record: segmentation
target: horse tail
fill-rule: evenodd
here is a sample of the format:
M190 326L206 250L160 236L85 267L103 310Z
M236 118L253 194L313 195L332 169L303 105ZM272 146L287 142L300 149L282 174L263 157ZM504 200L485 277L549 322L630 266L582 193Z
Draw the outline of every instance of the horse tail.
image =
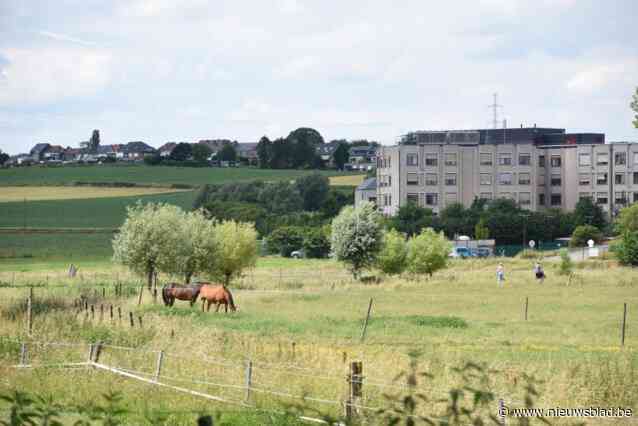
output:
M169 291L170 288L172 288L172 284L166 284L162 289L162 298L166 306L169 306L170 302Z
M230 305L231 309L234 311L236 310L236 306L235 306L232 294L224 285L224 290L226 291Z

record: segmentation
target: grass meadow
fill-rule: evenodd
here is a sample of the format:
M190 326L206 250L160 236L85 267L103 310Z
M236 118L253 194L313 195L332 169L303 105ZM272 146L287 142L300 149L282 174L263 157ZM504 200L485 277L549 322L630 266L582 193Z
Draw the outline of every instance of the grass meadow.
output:
M215 168L211 167L203 168L133 165L91 165L81 166L52 167L38 166L0 169L0 185L7 186L16 186L29 185L33 186L73 184L74 182L95 183L131 183L166 186L178 184L196 186L213 183L219 184L233 182L257 180L273 181L283 179L291 179L315 172L307 170L274 170L242 167L236 168ZM319 171L322 175L329 176L345 175L336 171Z
M82 404L109 390L122 390L130 414L130 424L148 424L142 413L169 413L168 424L193 424L195 413L219 411L233 424L290 424L270 411L301 403L301 394L321 400L303 402L308 415L315 409L337 415L342 407L329 401L342 401L346 393L345 369L350 360L363 360L363 406L378 407L388 403L386 395L405 392L405 377L393 380L409 368L410 352L419 352L419 370L433 375L419 379L418 389L434 400L446 397L448 391L463 384L455 368L471 361L483 365L491 372L480 385L512 405L523 403L524 375L531 375L538 379L538 407L586 407L591 406L638 408L638 319L632 311L638 303L638 272L617 266L613 261L589 261L578 265L571 280L558 275L556 265L546 261L548 278L542 286L533 281L530 260L505 259L506 287L497 289L494 274L497 259L458 261L429 279L414 280L409 277L383 278L379 284L364 284L352 280L340 264L329 260L296 260L266 257L231 286L239 310L235 314L207 313L178 301L172 309L155 302L147 291L137 306L138 278L105 261L80 263L81 274L73 280L64 276L66 265L53 261L30 264L17 273L15 264L0 265L0 356L5 366L18 360L17 339L26 339L23 307L27 284L33 285L37 304L32 340L74 342L81 346L33 348L32 361L85 360L88 342L104 341L107 345L102 355L105 363L153 375L158 349L167 351L163 370L166 382L242 402L246 359L253 361L253 391L251 403L266 411L240 411L231 405L219 404L98 371L42 369L26 370L7 369L0 381L0 390L16 386L44 395L51 394L66 404ZM70 302L82 293L94 306L112 304L143 318L143 327L130 328L126 321L92 318L76 313ZM624 347L619 346L623 303L630 305ZM361 331L370 298L374 301L365 341L361 343ZM433 402L417 406L419 414L444 409L442 403ZM113 296L113 283L125 283L124 297ZM524 298L528 298L528 320L524 319ZM106 288L106 299L101 298L101 286ZM117 347L135 347L137 352Z
M58 187L54 188L43 186L35 186L27 188L23 186L9 187L1 187L0 194L0 203L11 202L24 202L26 198L29 201L52 200L85 199L134 196L139 196L152 194L173 193L178 192L174 189L151 187L94 187L88 186L66 187Z

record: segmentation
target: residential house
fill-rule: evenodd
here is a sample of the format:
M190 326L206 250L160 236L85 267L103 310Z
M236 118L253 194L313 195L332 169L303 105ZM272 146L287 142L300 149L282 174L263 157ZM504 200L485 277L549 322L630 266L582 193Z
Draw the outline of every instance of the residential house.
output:
M158 148L158 150L160 157L164 158L169 157L177 145L177 143L175 142L168 142Z
M349 155L349 163L346 167L356 170L372 170L376 165L376 147L372 145L364 145L362 146L355 146L350 148Z
M68 162L77 161L80 157L82 153L82 150L78 148L74 148L68 147L67 148L63 150L62 156L62 160Z
M363 181L355 190L355 198L354 203L356 207L360 206L363 202L373 202L376 206L377 194L377 178L368 178Z
M226 139L215 139L211 140L201 140L197 143L202 144L203 144L209 147L211 150L213 154L218 152L225 144L230 144L234 143L230 140Z
M51 145L48 143L38 143L31 149L29 155L32 157L33 161L37 162L44 161L45 158L44 155L47 151Z
M123 145L124 158L130 161L134 161L143 160L144 156L148 154L152 154L156 153L156 149L141 141L134 141L127 143L124 147Z
M63 158L64 148L59 145L51 145L42 153L42 161L49 162L61 162Z
M342 143L348 143L344 140L332 140L334 141L317 146L316 150L317 156L318 154L322 161L326 163L329 167L334 165L334 153L338 147Z

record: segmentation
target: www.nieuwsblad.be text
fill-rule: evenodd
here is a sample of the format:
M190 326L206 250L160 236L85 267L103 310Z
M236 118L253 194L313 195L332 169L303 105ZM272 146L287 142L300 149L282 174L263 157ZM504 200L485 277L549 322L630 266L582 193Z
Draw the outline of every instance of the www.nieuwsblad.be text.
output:
M500 418L511 417L575 417L598 418L626 418L634 416L632 408L614 407L607 408L595 407L571 408L553 407L555 408L512 408L501 405L498 410Z

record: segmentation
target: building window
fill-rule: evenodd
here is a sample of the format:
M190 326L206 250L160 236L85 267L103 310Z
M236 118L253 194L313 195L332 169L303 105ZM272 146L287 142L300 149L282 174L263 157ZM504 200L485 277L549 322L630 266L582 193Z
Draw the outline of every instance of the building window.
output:
M457 201L457 194L455 193L446 193L446 204L450 204L458 202Z
M407 185L418 185L418 174L416 173L407 173Z
M483 166L492 166L492 154L490 153L480 153L480 165Z
M418 166L418 154L410 153L408 153L406 157L406 162L407 166Z
M609 163L609 154L607 153L598 153L597 156L597 163L595 163L599 166L607 166Z
M538 160L538 167L544 168L545 166L546 161L545 159L545 155L539 155Z
M527 153L520 153L519 156L519 165L522 166L529 166L531 163L531 154Z
M562 182L561 181L561 175L559 174L552 174L551 177L551 186L561 186Z
M445 178L445 185L448 186L456 186L457 181L455 180L457 179L456 174L448 173Z
M504 166L510 166L512 163L512 157L510 153L501 153L503 154L499 154L499 165Z
M626 193L623 191L619 192L615 192L614 202L618 205L623 205L627 204L627 200Z
M583 153L579 154L579 166L591 166L591 155L588 153Z
M634 192L633 195L633 201L634 203L638 202L638 192Z
M418 205L418 194L412 193L408 193L407 196L407 203L412 203L416 205Z
M391 186L391 182L392 178L391 180L392 176L390 175L388 175L387 178L387 186Z
M491 174L481 173L480 176L480 184L483 185L491 185L492 183L492 176Z
M500 193L499 194L499 198L506 199L512 199L512 193L508 192L502 192Z
M425 165L428 166L436 166L438 165L438 161L437 154L433 153L435 154L425 154Z
M480 199L487 200L491 200L492 198L492 193L490 192L481 192L480 195Z
M638 165L638 152L634 152L633 155L633 161L634 165Z
M579 195L579 199L590 198L591 198L591 193L585 192L580 192Z
M626 165L626 153L624 152L618 152L614 154L614 161L615 165Z
M512 183L512 173L499 173L499 182L497 182L501 185L511 185Z
M539 174L538 177L537 182L538 180L538 186L545 186L545 175L543 174Z
M428 186L434 186L438 185L438 183L437 174L433 174L429 173L425 175L425 184Z
M618 185L624 185L625 183L625 174L623 173L616 173L615 176L614 183Z
M608 182L608 174L606 173L598 173L597 176L596 184L599 185L606 185Z
M434 193L428 193L427 195L426 193L425 199L426 205L434 206L438 205L438 194Z
M445 165L448 166L457 166L457 154L455 153L446 153L445 156Z
M608 204L608 194L605 192L598 192L596 196L596 204Z
M580 173L579 176L579 185L584 186L589 186L591 183L591 175L588 173Z
M519 173L519 185L529 185L531 181L530 178L530 173Z
M562 164L561 156L559 155L552 155L551 158L550 163L551 161L551 167L560 168Z
M522 205L530 205L531 203L531 193L527 192L523 192L519 193L519 204Z
M633 184L638 184L638 172L634 172L633 175Z
M539 193L538 196L538 203L540 206L544 206L545 204L545 194L543 193Z
M551 201L550 201L552 206L560 206L562 203L562 198L561 194L551 194Z

